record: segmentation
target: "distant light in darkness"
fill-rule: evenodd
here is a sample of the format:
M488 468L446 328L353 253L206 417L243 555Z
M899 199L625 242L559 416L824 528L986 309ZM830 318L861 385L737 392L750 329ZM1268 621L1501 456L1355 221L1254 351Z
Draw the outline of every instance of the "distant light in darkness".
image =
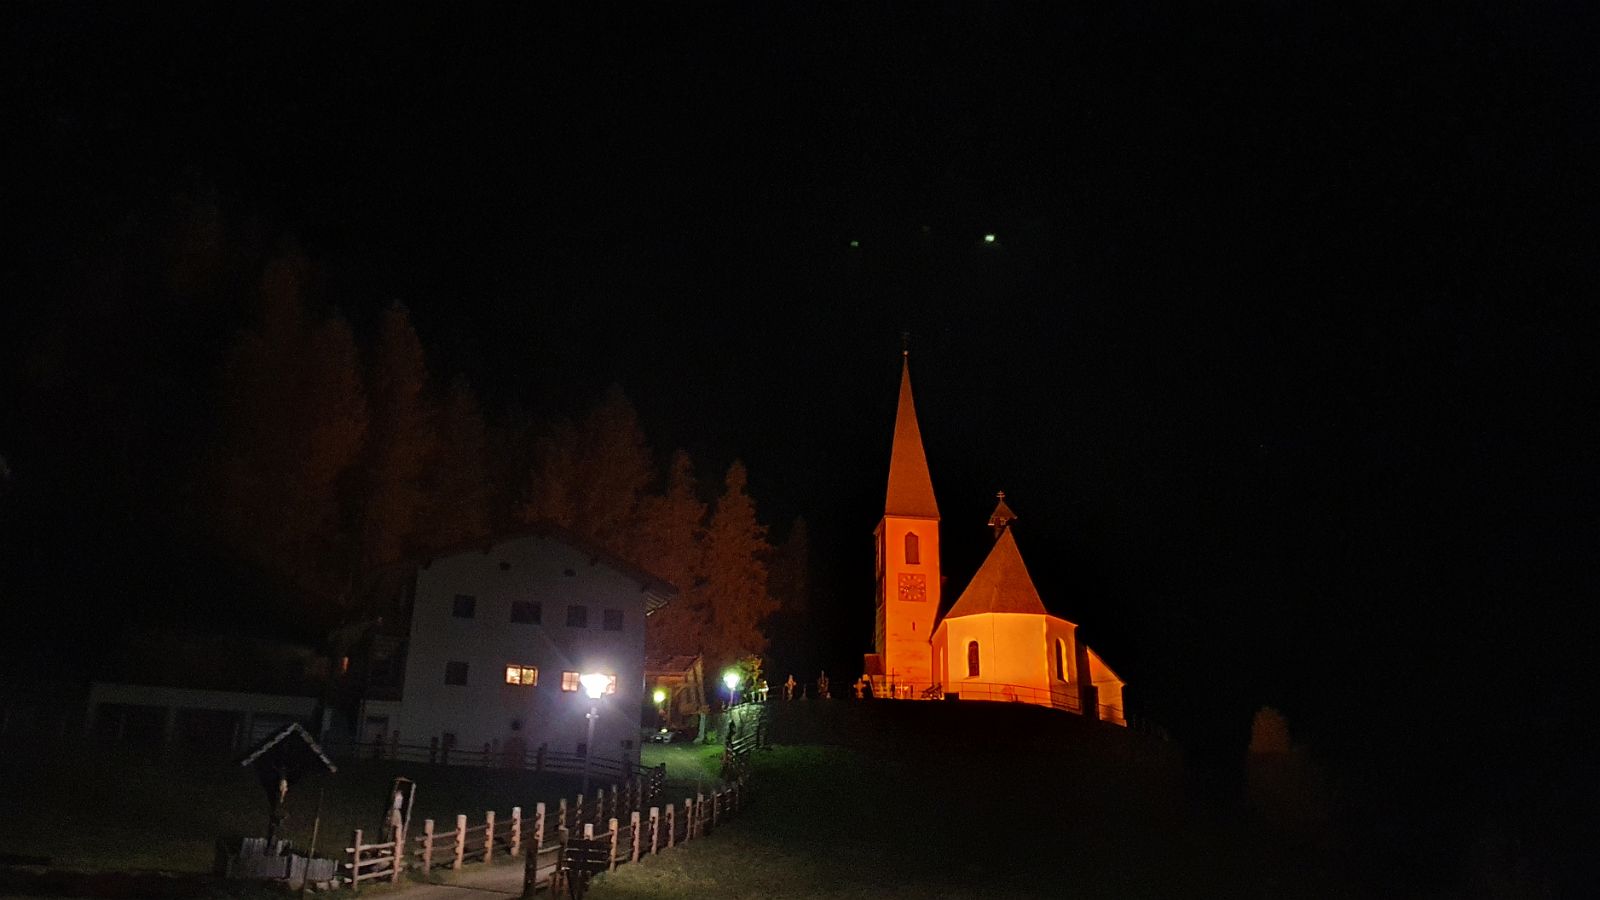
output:
M992 233L986 233L983 239L985 243L991 244L996 241L996 235Z
M859 248L860 244L859 240L850 240L848 245L852 248Z

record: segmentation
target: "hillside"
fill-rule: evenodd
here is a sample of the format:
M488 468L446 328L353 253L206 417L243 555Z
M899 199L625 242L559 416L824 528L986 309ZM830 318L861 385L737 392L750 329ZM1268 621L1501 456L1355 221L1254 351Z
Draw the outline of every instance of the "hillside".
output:
M1016 704L775 703L774 749L754 754L759 794L748 815L710 840L614 874L596 888L595 898L672 897L893 897L980 896L1037 897L1348 896L1325 867L1282 843L1246 818L1192 803L1180 754L1174 745L1048 710Z

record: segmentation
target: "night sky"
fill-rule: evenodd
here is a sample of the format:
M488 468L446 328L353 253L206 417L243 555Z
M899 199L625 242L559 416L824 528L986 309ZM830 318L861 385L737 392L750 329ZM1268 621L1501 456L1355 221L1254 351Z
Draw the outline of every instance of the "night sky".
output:
M626 4L582 13L463 14L321 4L10 5L4 15L7 262L3 351L15 363L73 306L84 262L111 236L151 227L167 197L214 194L231 229L265 246L292 234L359 328L394 299L410 308L436 372L466 372L492 412L514 404L538 417L582 412L614 381L627 390L658 453L688 448L707 479L742 457L763 516L779 536L802 514L813 539L818 659L777 659L853 678L871 641L871 532L881 511L903 331L942 519L950 601L989 547L984 521L999 489L1020 516L1016 535L1049 607L1072 620L1129 682L1128 703L1218 759L1240 751L1256 706L1278 705L1305 738L1353 771L1376 759L1427 803L1471 782L1493 803L1552 797L1588 748L1585 612L1597 592L1596 190L1596 27L1574 4L1464 4L1452 15L1282 1L1185 11L1154 3L1072 12L1052 4ZM214 310L130 310L142 340L198 370L215 361ZM38 438L31 415L0 397L0 449L22 482L71 472L73 453ZM9 553L48 539L12 515ZM23 365L6 365L7 395L28 389Z

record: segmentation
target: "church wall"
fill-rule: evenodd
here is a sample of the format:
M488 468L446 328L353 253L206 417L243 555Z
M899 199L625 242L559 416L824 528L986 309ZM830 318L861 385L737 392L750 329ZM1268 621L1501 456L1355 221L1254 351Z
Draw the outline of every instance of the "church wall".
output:
M1047 669L1047 682L1054 691L1068 690L1071 684L1077 680L1076 625L1060 618L1050 616L1045 618L1045 643L1044 647ZM1055 643L1058 639L1064 642L1065 654L1066 682L1055 678Z
M941 626L946 652L949 676L944 682L947 690L959 691L961 683L1007 684L1048 690L1045 650L1045 617L1030 614L986 613L946 620ZM979 642L980 674L975 678L967 676L967 645L974 640Z

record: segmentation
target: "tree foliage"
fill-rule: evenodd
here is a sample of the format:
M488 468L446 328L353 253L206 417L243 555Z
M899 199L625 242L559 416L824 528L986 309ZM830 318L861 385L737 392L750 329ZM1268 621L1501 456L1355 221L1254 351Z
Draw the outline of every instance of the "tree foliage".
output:
M234 554L298 591L323 600L341 596L343 544L349 534L340 504L341 481L362 450L368 419L357 350L349 325L336 313L318 317L305 314L301 294L307 265L302 257L288 256L270 263L261 282L262 315L256 326L241 334L225 364L222 381L223 439L210 465L211 509L223 542Z

